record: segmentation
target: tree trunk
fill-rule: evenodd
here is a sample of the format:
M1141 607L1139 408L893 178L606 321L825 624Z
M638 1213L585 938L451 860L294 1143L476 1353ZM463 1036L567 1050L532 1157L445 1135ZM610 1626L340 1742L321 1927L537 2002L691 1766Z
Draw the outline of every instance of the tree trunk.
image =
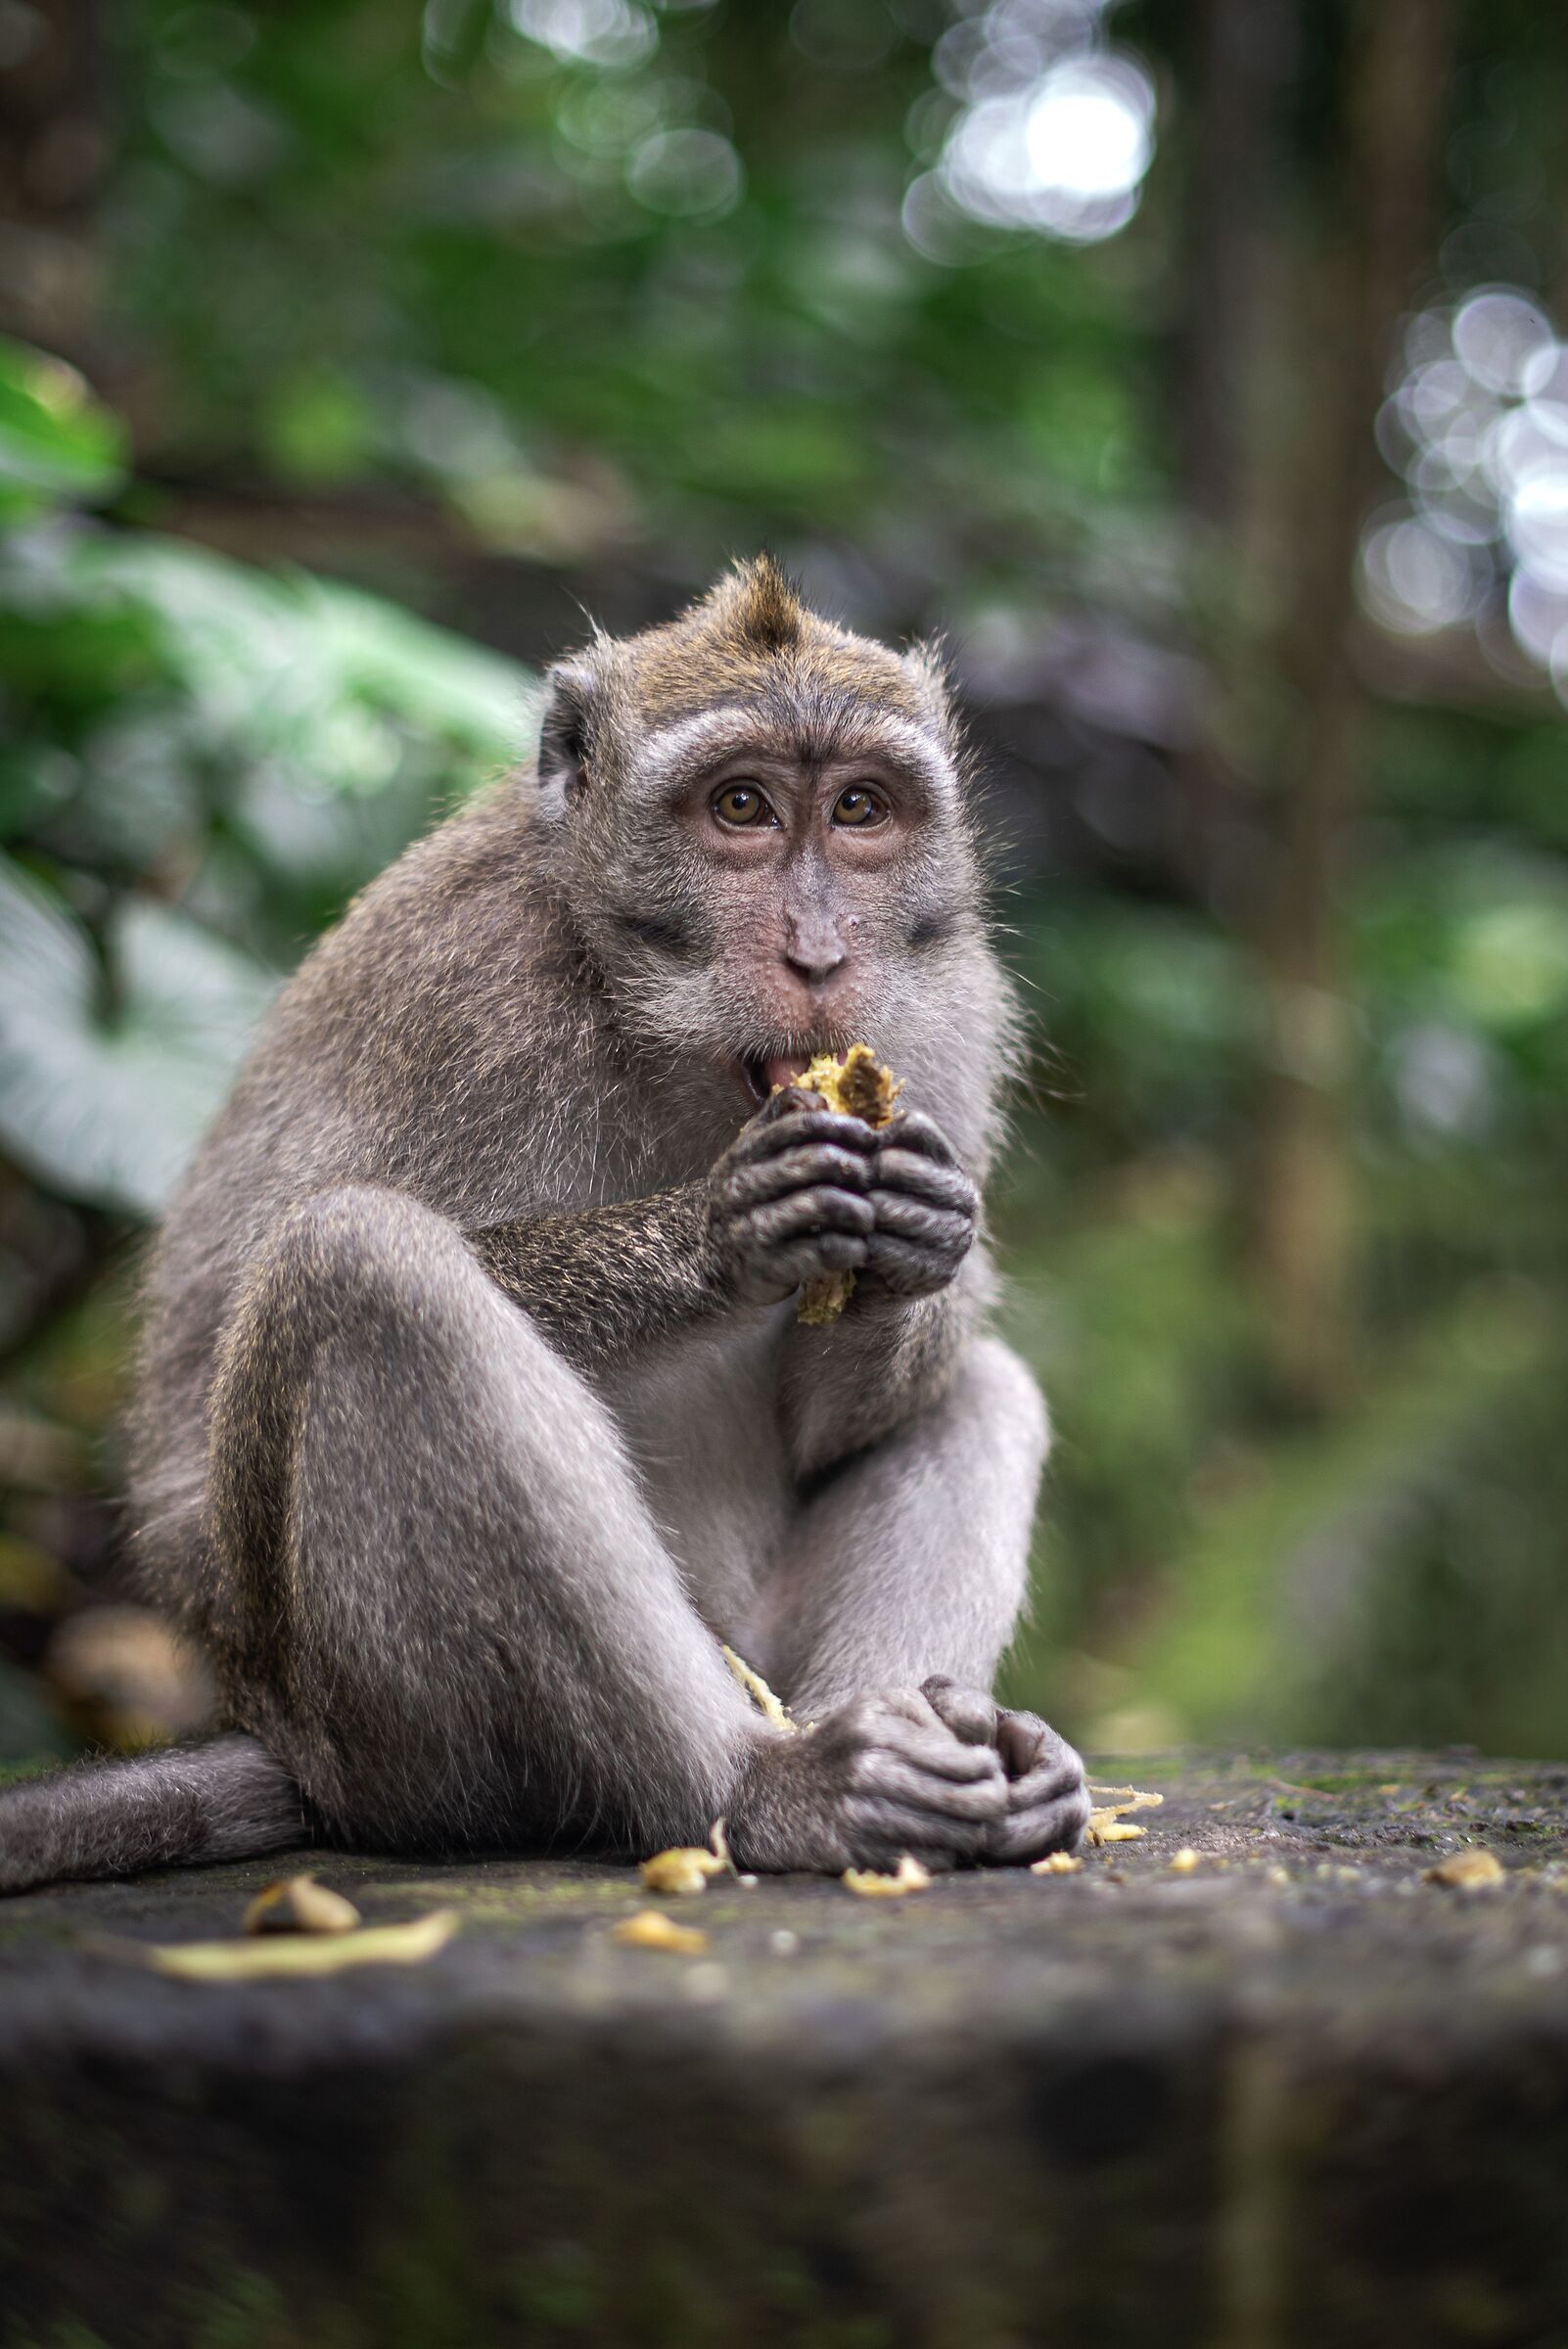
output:
M1351 1349L1346 1308L1352 1209L1344 1093L1355 1046L1338 933L1349 834L1359 807L1359 694L1351 654L1358 537L1377 475L1373 427L1395 333L1426 252L1453 31L1452 0L1360 0L1352 11L1340 133L1345 194L1329 189L1316 222L1316 258L1289 286L1298 413L1276 556L1282 587L1275 670L1283 690L1283 721L1264 784L1269 810L1257 951L1266 1027L1257 1097L1257 1151L1248 1205L1252 1268L1281 1392L1299 1407L1323 1407L1341 1391Z

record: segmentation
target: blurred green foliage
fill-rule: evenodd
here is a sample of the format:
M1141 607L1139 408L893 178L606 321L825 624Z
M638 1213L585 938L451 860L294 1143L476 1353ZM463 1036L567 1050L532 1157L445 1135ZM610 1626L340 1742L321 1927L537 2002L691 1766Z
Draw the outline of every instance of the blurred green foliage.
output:
M1352 1191L1350 1355L1333 1405L1310 1417L1283 1407L1244 1238L1259 1163L1258 1077L1271 1050L1257 967L1257 841L1272 779L1233 789L1201 851L1184 838L1194 745L1262 712L1282 739L1292 703L1268 648L1268 594L1225 574L1186 475L1204 271L1200 45L1167 11L1114 11L1159 96L1159 141L1140 207L1125 233L1083 246L985 227L929 196L963 103L954 60L990 13L952 0L766 0L753 8L618 0L328 0L306 12L136 0L81 60L82 91L113 84L112 160L90 200L23 225L47 263L25 338L0 345L0 1756L84 1727L48 1663L54 1624L117 1587L115 1439L134 1253L279 973L407 838L529 743L537 664L582 631L578 599L618 626L659 617L735 550L771 542L865 626L946 626L1001 776L997 831L1015 839L1000 908L1031 1014L1031 1064L997 1203L1014 1335L1044 1375L1059 1421L1032 1627L1008 1670L1013 1694L1122 1749L1174 1736L1470 1739L1528 1752L1559 1747L1568 1687L1563 1424L1568 1403L1568 736L1547 685L1462 650L1361 642L1363 799L1338 902L1350 1018L1334 1084ZM1568 60L1545 12L1511 1L1459 17L1446 184L1430 228L1433 299L1493 277L1561 278L1559 118ZM1278 6L1284 112L1274 204L1254 207L1273 295L1307 285L1344 232L1325 122L1344 13ZM1310 402L1278 362L1245 384L1250 438L1282 449Z
M104 498L119 485L117 426L61 364L17 345L0 346L0 413L22 420L0 453L13 512L0 551L7 728L0 770L0 1139L18 1165L65 1199L155 1216L225 1086L281 966L434 812L514 756L525 739L532 689L520 669L361 593L316 579L251 571L171 538L99 528L65 506L67 495Z
M1141 421L1138 356L1151 343L1144 249L1109 248L1092 268L1038 241L950 232L973 266L934 266L899 226L911 161L934 156L959 108L931 72L945 9L836 0L818 27L802 7L587 5L585 0L436 0L422 11L334 0L296 20L179 0L144 0L116 42L132 93L124 155L101 233L131 359L132 407L153 472L182 481L256 465L280 484L318 491L383 483L440 500L457 529L485 547L580 572L651 544L698 578L735 548L827 532L866 574L896 548L919 580L941 576L949 626L980 599L992 575L1115 548L1156 487L1161 446Z

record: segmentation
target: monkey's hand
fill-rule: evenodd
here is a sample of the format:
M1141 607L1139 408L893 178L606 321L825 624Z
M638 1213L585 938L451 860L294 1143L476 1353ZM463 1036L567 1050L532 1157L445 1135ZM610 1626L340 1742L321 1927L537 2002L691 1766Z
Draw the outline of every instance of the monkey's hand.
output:
M982 1858L997 1864L1025 1864L1056 1851L1075 1851L1087 1824L1091 1806L1082 1758L1037 1715L998 1707L989 1695L940 1676L922 1683L922 1694L958 1740L997 1753L1006 1777L1006 1812L988 1833Z
M984 1858L1006 1824L1009 1787L995 1745L960 1739L945 1725L926 1696L912 1687L862 1694L837 1708L809 1731L758 1743L746 1767L730 1808L726 1828L737 1864L753 1869L841 1872L850 1865L888 1869L906 1852L936 1871Z
M869 1201L876 1221L864 1256L865 1288L905 1299L929 1295L950 1284L977 1236L980 1195L937 1124L913 1109L898 1111L888 1125L874 1133Z
M770 1097L716 1164L710 1178L709 1231L727 1292L743 1303L773 1303L821 1275L855 1270L863 1264L876 1216L867 1198L875 1137L864 1122L812 1105L812 1097L791 1087Z

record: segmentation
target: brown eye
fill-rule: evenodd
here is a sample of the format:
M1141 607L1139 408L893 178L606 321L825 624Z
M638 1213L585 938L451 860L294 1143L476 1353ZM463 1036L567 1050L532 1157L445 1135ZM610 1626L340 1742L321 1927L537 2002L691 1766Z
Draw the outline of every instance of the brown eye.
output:
M747 783L736 783L725 787L715 794L711 804L713 811L721 822L734 827L751 828L766 823L771 813L768 804L757 787Z
M832 809L832 821L837 825L860 829L881 822L887 814L887 805L877 793L864 786L851 786L841 793Z

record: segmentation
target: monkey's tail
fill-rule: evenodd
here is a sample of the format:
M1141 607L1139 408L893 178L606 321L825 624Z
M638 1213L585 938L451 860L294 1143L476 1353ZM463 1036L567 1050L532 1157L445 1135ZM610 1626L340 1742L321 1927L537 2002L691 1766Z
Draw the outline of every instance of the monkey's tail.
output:
M301 1846L312 1838L300 1791L281 1765L252 1736L234 1732L211 1741L115 1759L86 1761L0 1789L0 1895L57 1881L126 1875L152 1867L245 1858Z

